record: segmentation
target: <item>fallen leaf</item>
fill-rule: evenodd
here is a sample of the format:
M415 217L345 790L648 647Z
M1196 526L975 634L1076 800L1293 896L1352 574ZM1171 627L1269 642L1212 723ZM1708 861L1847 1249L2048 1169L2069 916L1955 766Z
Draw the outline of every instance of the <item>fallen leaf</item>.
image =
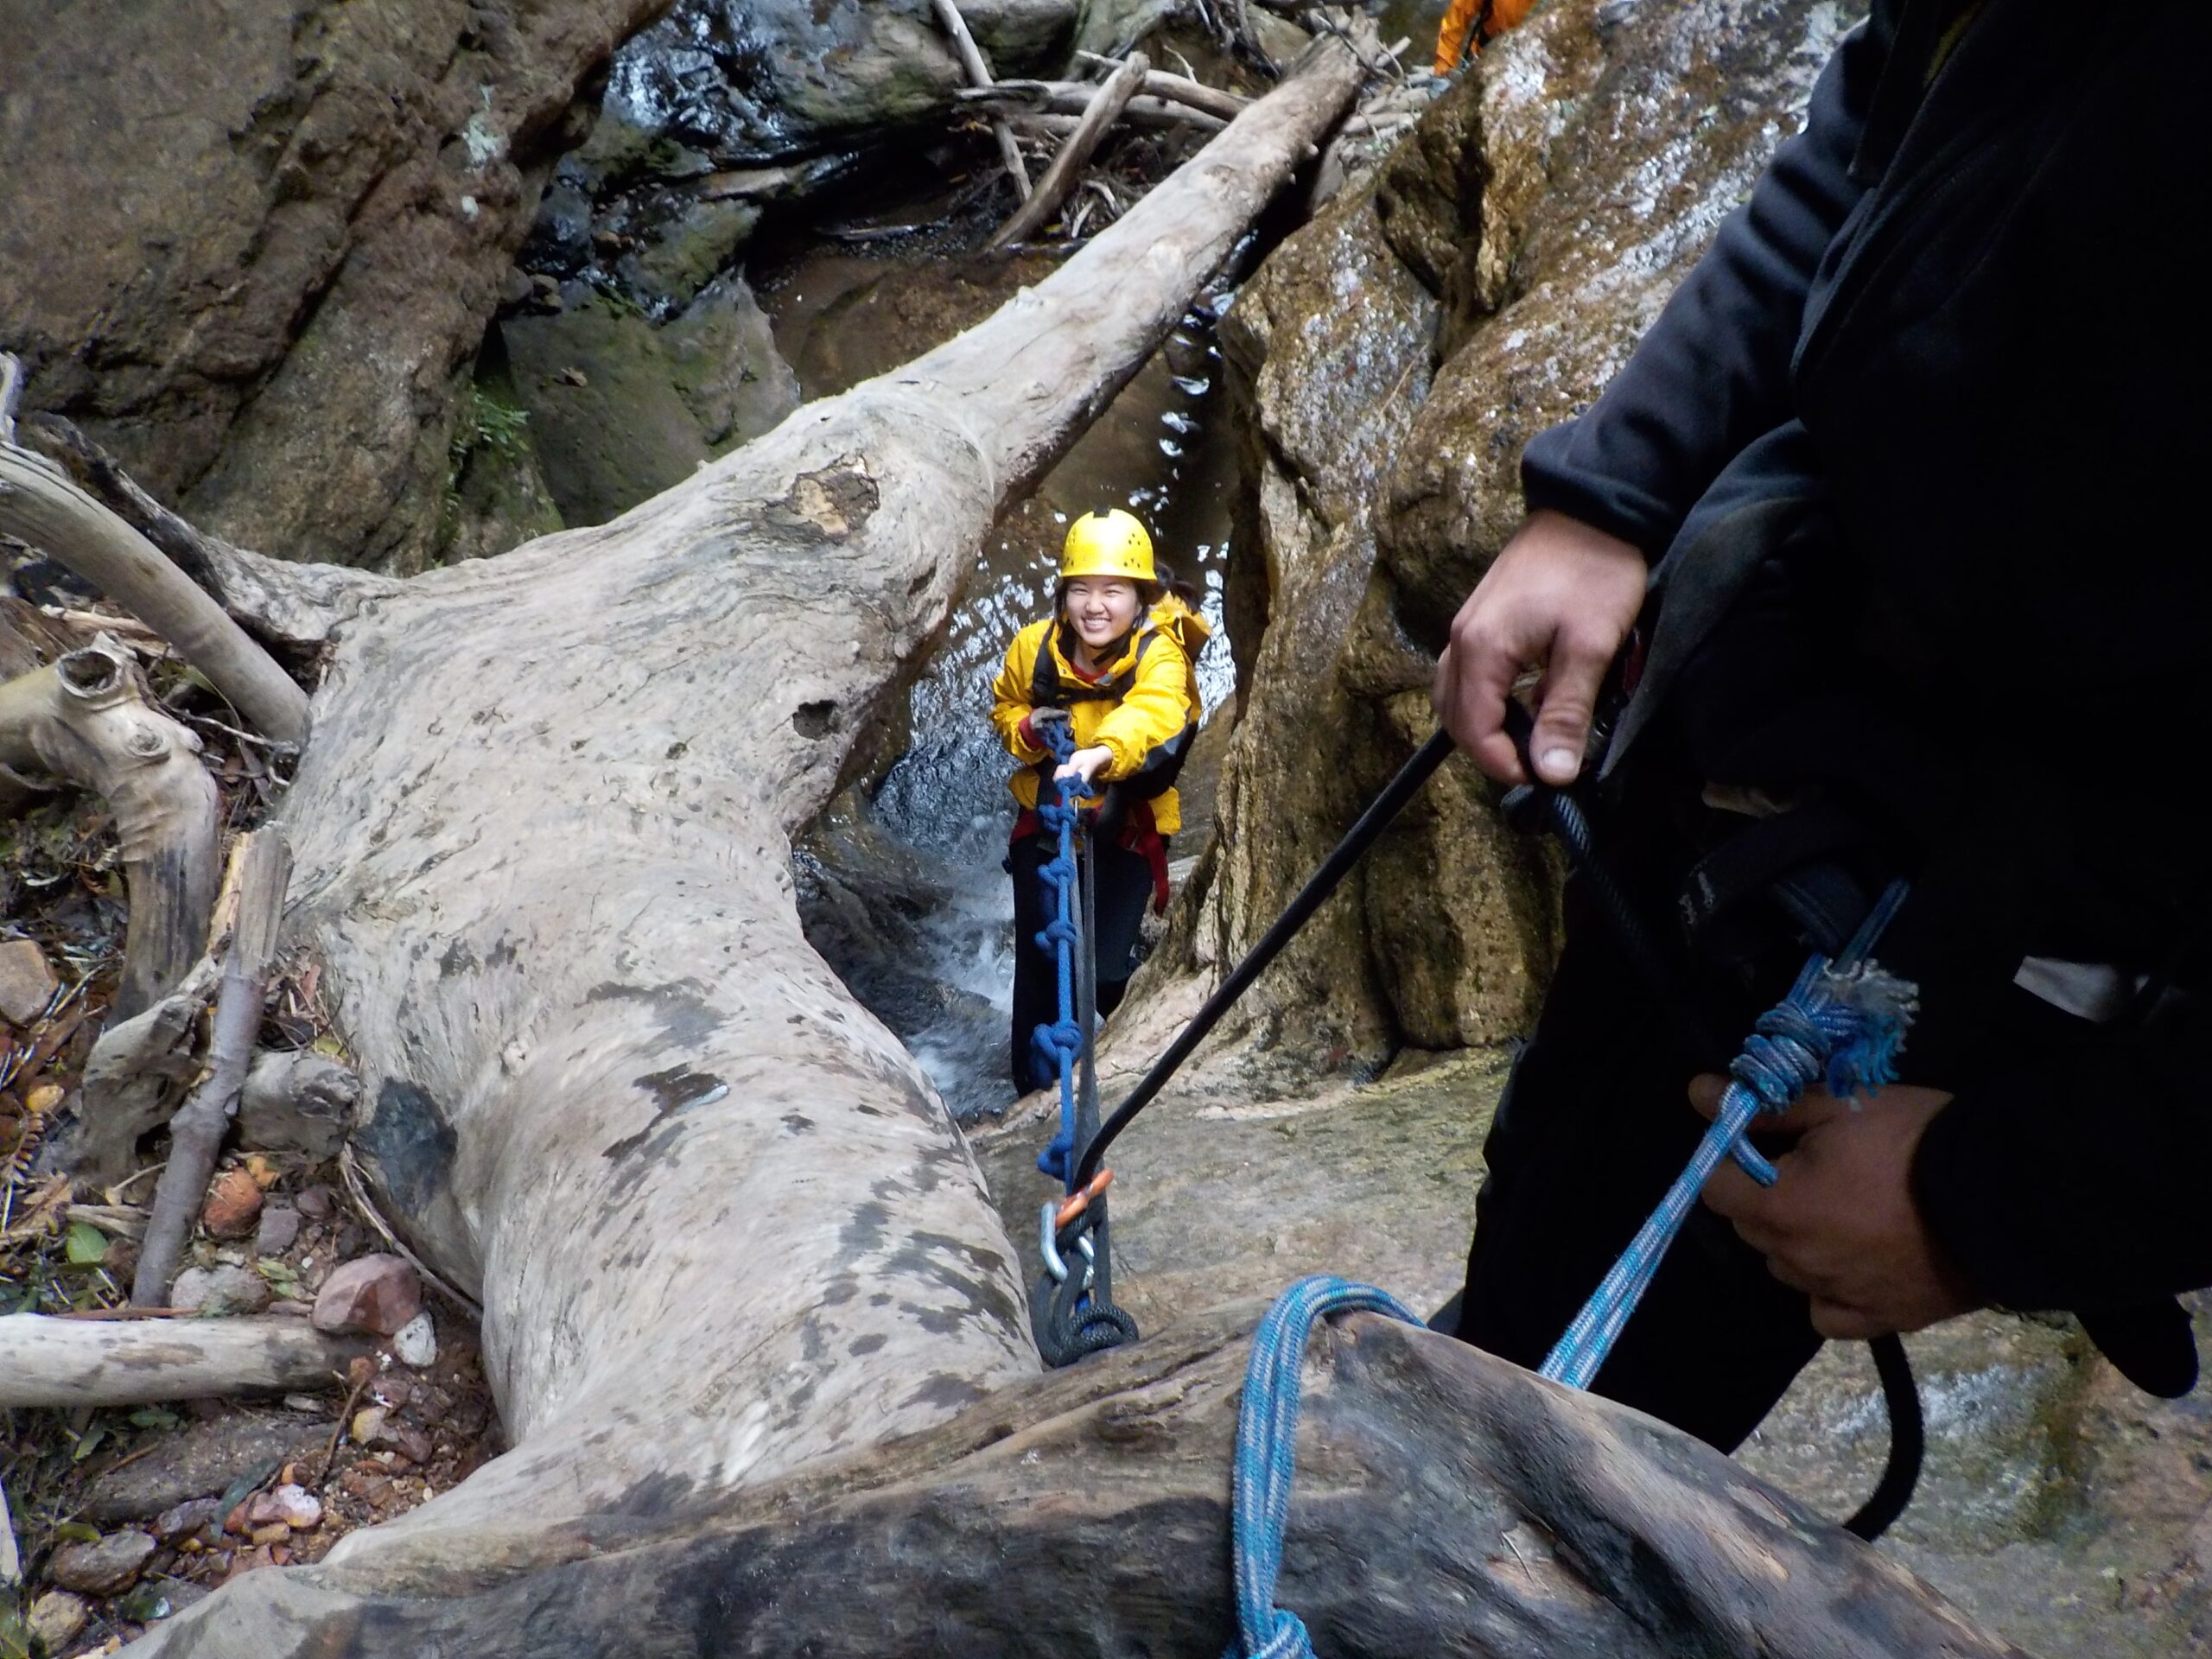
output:
M87 1222L77 1221L70 1224L66 1233L65 1252L67 1260L73 1266L96 1266L104 1261L107 1252L108 1242L105 1235Z
M245 1161L245 1167L257 1185L264 1192L275 1185L280 1178L281 1172L259 1153L248 1155Z
M41 1084L31 1090L24 1103L33 1116L42 1116L60 1104L67 1092L61 1085L49 1083Z

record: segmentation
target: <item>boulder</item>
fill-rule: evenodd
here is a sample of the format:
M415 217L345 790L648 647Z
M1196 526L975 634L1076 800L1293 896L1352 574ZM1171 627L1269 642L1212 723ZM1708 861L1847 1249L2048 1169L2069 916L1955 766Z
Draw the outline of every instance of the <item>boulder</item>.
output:
M154 1539L144 1532L133 1529L117 1532L94 1541L69 1542L56 1549L45 1568L48 1579L60 1588L97 1599L118 1595L131 1585L158 1548Z
M552 160L582 135L565 121L584 78L659 7L658 0L556 0L524 9L410 0L332 8L283 0L156 6L98 0L55 10L0 57L0 169L10 180L10 212L0 220L0 340L28 359L28 407L67 412L201 526L270 553L415 569L436 548L457 400Z

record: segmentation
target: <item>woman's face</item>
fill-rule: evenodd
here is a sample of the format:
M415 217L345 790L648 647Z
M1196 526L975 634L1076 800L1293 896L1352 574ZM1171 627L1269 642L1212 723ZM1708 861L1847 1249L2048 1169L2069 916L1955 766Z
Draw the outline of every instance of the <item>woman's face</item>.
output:
M1067 583L1064 607L1068 621L1086 645L1096 648L1109 645L1128 632L1137 620L1141 598L1135 583L1121 578L1077 578Z

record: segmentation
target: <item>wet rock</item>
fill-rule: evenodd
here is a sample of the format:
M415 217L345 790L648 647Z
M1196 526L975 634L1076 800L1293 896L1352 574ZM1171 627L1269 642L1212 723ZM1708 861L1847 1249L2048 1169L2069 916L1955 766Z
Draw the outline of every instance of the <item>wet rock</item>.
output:
M416 1369L424 1369L435 1363L439 1351L434 1326L429 1313L425 1312L417 1314L392 1336L391 1344L392 1354L403 1363Z
M273 1293L270 1285L258 1273L243 1267L223 1265L211 1269L188 1268L179 1274L172 1287L169 1300L171 1306L197 1312L204 1317L226 1317L261 1313L271 1306Z
M58 1548L48 1562L47 1578L57 1586L90 1597L105 1598L118 1595L131 1585L158 1548L153 1537L134 1529L111 1534L94 1541L71 1542Z
M331 1273L317 1296L311 1319L317 1329L331 1334L354 1332L391 1337L421 1312L423 1289L415 1268L400 1256L374 1253L344 1263Z
M254 1249L255 1255L265 1257L281 1255L296 1242L302 1223L299 1211L291 1205L270 1204L264 1209L255 1236Z
M28 1623L34 1644L41 1644L48 1654L63 1653L87 1625L91 1610L84 1599L68 1591L58 1590L41 1594L31 1606Z
M598 524L686 477L711 455L766 431L798 404L797 380L775 351L766 321L741 279L731 274L711 283L684 314L664 328L599 299L553 315L510 318L501 328L518 398L530 415L531 440L566 524Z
M29 939L11 939L0 944L0 1014L20 1027L27 1027L39 1018L59 987L39 944Z
M242 1238L254 1232L264 1201L262 1190L250 1172L235 1167L219 1172L211 1182L200 1221L211 1236L220 1238Z
M762 218L761 208L745 200L698 200L683 208L639 251L624 256L616 267L626 290L656 315L687 303L728 264Z
M191 1499L217 1497L241 1478L275 1473L284 1462L321 1457L334 1426L330 1421L291 1416L228 1415L195 1423L151 1441L148 1453L93 1478L86 1493L82 1512L92 1522L105 1524L157 1517Z
M60 10L10 53L3 78L12 116L0 138L0 168L10 180L11 280L0 295L0 336L28 356L30 409L60 409L81 421L159 495L181 501L195 522L243 543L296 556L418 568L437 545L454 404L535 204L542 169L582 134L566 121L582 79L658 9L656 0L564 0L532 10L527 27L497 24L442 0L408 0L303 15L289 0L143 7L106 1Z

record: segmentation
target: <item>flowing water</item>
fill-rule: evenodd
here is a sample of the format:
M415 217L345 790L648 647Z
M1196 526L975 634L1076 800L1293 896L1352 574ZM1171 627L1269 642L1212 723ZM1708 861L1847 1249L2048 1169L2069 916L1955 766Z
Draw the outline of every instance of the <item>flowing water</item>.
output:
M975 552L971 574L942 645L909 691L905 741L886 770L840 800L798 854L804 914L810 939L862 1000L899 1035L963 1121L1000 1111L1016 1096L1008 1074L1013 899L1001 862L1014 807L1005 784L1013 766L988 723L991 683L1014 632L1046 613L1066 524L1088 509L1123 505L1147 522L1161 559L1200 591L1202 613L1217 634L1197 665L1207 715L1219 709L1233 688L1233 664L1222 618L1234 455L1219 413L1223 395L1213 326L1226 294L1203 300L1026 503L1010 511ZM998 262L957 260L918 265L823 251L761 278L761 298L807 397L826 395L905 359L983 315L1039 271ZM1203 829L1193 823L1181 840L1186 847Z

